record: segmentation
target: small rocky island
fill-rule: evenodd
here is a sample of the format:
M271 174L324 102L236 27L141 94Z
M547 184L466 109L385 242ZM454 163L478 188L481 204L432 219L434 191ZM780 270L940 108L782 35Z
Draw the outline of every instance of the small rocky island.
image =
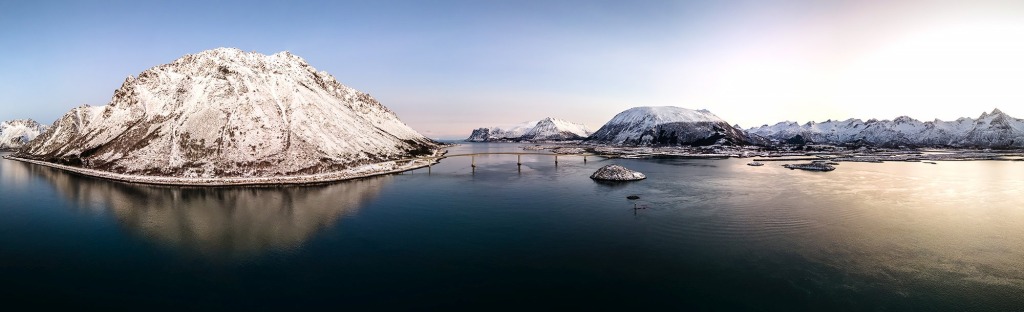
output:
M791 170L795 169L799 169L811 171L823 171L823 172L835 170L835 167L827 163L821 162L814 162L802 164L786 164L782 166Z
M589 177L594 180L609 181L633 181L645 179L646 177L643 173L629 169L619 165L611 164L602 167Z

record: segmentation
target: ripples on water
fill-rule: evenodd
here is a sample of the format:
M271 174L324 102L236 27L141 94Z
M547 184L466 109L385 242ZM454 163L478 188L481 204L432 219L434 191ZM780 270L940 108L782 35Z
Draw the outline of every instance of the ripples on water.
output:
M86 303L116 298L108 293L135 292L140 302L184 297L211 306L240 303L257 307L282 307L297 303L356 308L390 308L405 309L466 307L661 308L799 310L960 310L973 309L1010 310L1024 307L1024 203L1019 194L1024 185L1024 162L940 162L937 166L919 163L843 163L828 173L787 170L772 162L752 168L742 159L714 160L672 159L638 160L565 157L523 156L521 168L513 156L477 156L475 171L467 158L448 159L431 169L347 182L311 186L207 188L160 187L114 183L6 160L0 161L0 193L5 203L0 212L0 273L27 285L22 296L70 295ZM598 184L587 178L597 167L615 162L648 174L647 180L621 184ZM516 151L515 144L468 144L452 152Z

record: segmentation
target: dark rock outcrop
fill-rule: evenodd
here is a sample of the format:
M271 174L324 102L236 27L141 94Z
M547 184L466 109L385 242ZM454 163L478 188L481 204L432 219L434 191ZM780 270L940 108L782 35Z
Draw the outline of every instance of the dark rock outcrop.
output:
M605 181L632 181L645 179L647 177L642 173L629 169L619 165L611 164L612 165L607 165L600 168L591 175L590 179Z

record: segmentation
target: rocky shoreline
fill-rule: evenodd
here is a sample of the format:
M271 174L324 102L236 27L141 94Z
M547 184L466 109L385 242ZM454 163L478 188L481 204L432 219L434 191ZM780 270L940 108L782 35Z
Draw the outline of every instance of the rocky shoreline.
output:
M675 146L653 147L616 146L573 143L540 145L539 144L525 145L521 149L535 151L547 150L556 154L592 154L615 158L639 159L660 158L720 159L731 158L752 158L755 162L774 161L802 161L823 160L839 162L874 162L897 161L952 161L975 160L998 160L1011 161L1024 159L1024 150L952 149L921 150L915 149L878 149L806 152L765 150L756 146L723 146L693 147Z
M436 151L432 157L396 160L364 165L340 171L318 174L271 177L221 177L193 178L162 176L147 176L113 173L113 172L76 167L35 160L16 157L7 155L2 158L49 167L87 176L122 182L158 185L177 186L239 186L262 185L311 184L333 182L363 178L373 176L391 174L407 171L434 165L439 161L437 157L443 155L444 151Z

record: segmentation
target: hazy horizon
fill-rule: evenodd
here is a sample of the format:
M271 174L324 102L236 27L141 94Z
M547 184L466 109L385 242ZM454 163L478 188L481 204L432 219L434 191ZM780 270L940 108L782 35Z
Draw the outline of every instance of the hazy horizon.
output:
M595 130L620 111L637 106L676 106L693 109L707 109L727 121L747 128L784 121L806 122L854 118L892 119L904 115L925 121L974 117L997 108L1014 117L1023 117L1024 94L1017 90L1024 80L1024 1L885 1L790 1L660 1L625 3L607 1L513 2L446 1L432 4L412 1L299 3L203 2L86 2L0 3L0 43L5 47L0 54L0 120L31 118L47 125L76 105L105 105L126 77L189 54L219 47L231 47L268 54L288 50L349 86L372 95L417 131L434 138L465 138L472 129L554 117L584 124Z

